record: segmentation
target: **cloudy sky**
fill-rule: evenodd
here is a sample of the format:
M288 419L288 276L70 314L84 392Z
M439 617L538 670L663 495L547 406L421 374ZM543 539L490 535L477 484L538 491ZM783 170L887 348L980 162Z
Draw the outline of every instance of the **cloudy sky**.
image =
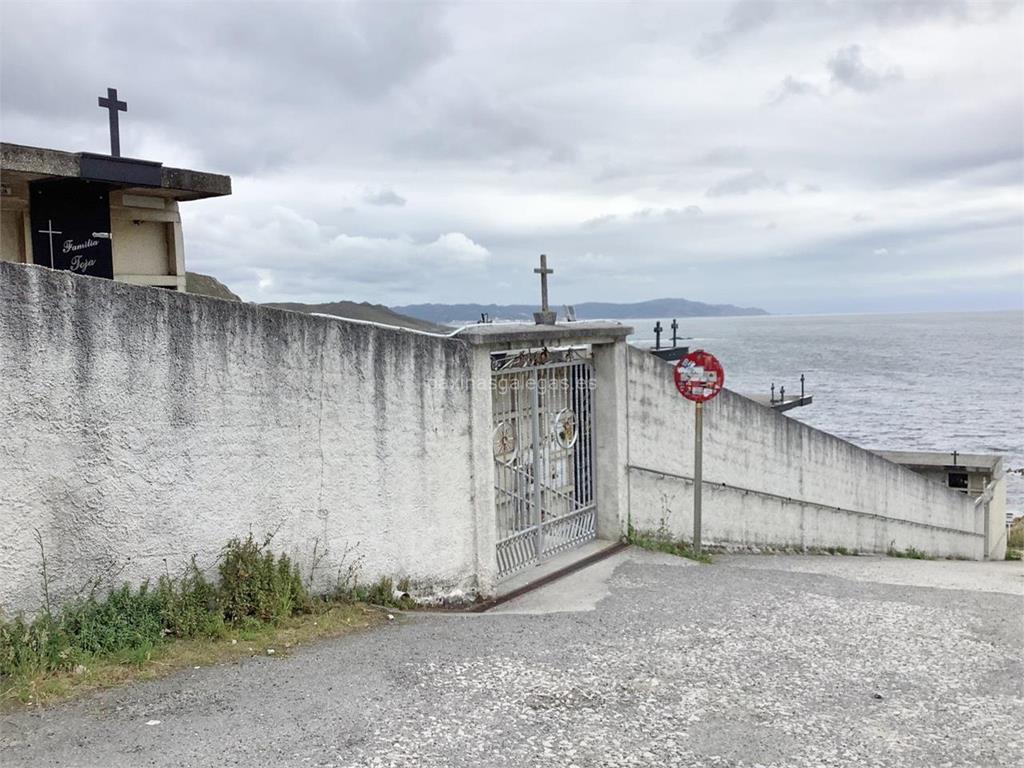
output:
M623 3L257 3L243 2L23 3L1 0L0 132L4 141L71 150L108 151L107 121L95 98L113 85L130 105L122 120L122 153L175 166L227 173L233 177L234 196L183 205L188 265L219 277L249 301L361 299L392 304L423 302L533 302L538 294L532 269L540 252L550 254L553 302L629 301L668 296L760 306L777 313L1014 308L1024 304L1024 6L947 0Z

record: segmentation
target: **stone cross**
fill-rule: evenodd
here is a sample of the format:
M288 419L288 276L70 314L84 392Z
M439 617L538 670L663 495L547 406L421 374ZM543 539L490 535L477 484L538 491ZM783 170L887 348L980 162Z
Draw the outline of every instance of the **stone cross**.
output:
M44 230L39 230L39 233L48 235L49 244L50 268L54 269L54 259L53 236L62 234L63 231L53 230L52 224L52 220L48 220L48 228Z
M660 340L663 329L659 320L654 328L656 339L656 349L660 349Z
M541 311L534 313L535 323L551 325L555 324L555 313L549 309L547 276L555 271L547 267L547 258L545 254L540 254L540 267L533 270L535 274L540 274L541 282L542 304Z
M677 319L673 318L673 320L670 326L673 332L672 337L672 346L674 349L677 345L677 338L678 324Z
M956 466L957 464L958 454L959 456L958 451L954 450L952 454L953 461L953 465Z
M111 156L116 157L120 157L119 131L119 123L118 112L123 111L127 112L127 106L126 102L117 100L117 90L114 88L107 88L107 98L101 97L98 98L98 106L108 109L109 120L111 152Z

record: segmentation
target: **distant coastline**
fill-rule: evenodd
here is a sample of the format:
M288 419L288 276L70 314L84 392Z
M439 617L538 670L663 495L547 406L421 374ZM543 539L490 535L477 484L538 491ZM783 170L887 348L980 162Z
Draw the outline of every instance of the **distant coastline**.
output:
M769 315L765 310L754 307L743 307L727 304L711 304L679 298L664 298L635 303L588 302L575 304L576 319L630 319L640 317L711 317ZM529 321L538 307L533 305L517 304L444 304L430 303L391 307L393 311L428 322L442 324L455 324L478 321L483 314L496 321ZM552 308L558 310L561 316L561 306L556 304Z

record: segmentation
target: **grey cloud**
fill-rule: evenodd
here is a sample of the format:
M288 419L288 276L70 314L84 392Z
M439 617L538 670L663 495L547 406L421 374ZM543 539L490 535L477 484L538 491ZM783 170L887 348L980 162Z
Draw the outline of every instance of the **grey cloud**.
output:
M735 195L744 195L754 191L767 190L780 191L785 189L785 184L771 179L762 171L753 170L729 177L720 181L709 187L705 193L709 197L717 197Z
M751 160L749 151L746 147L728 146L723 146L719 147L715 147L701 155L697 158L696 162L703 165L722 166L749 166Z
M456 103L444 108L434 117L432 124L399 141L395 147L399 152L420 157L439 157L451 160L511 159L523 153L532 153L549 162L558 163L572 162L576 157L576 150L560 138L550 135L542 116L519 106L500 103L481 94L463 94Z
M901 78L900 72L896 69L892 68L882 72L874 70L865 64L862 58L862 48L858 45L850 45L839 50L827 63L827 67L831 75L832 82L859 92L868 92L876 90L885 84Z
M0 82L6 124L17 116L30 116L44 128L60 123L65 134L91 134L102 138L103 126L94 98L108 86L115 86L130 105L121 136L125 152L131 152L142 132L160 131L194 147L207 168L239 173L263 171L299 161L323 160L324 152L337 153L339 126L351 143L370 109L450 53L451 41L436 7L414 4L334 3L134 3L113 2L62 4L58 11L46 3L20 4L4 3L0 51Z
M711 56L721 53L737 39L765 26L775 19L777 12L776 4L770 0L741 0L732 5L720 29L704 36L697 47L697 54L703 56Z
M696 205L689 205L682 208L665 208L661 209L645 208L632 214L633 219L647 219L658 218L669 220L698 216L703 213L702 209Z
M586 229L595 229L615 221L618 217L614 214L606 214L586 220L580 225Z
M666 222L699 216L704 212L698 205L688 205L682 208L667 207L663 208L648 207L634 211L628 215L622 216L614 214L608 214L588 219L581 224L582 228L589 230L597 229L610 224L629 221L636 222Z
M770 0L740 0L732 5L718 28L702 36L695 49L699 57L713 57L723 53L742 39L769 26L778 26L787 21L828 23L837 28L866 23L882 27L905 27L929 22L948 20L957 23L982 23L1004 16L1020 4L1012 0L989 2L972 2L968 0L861 0L850 2L843 0L806 0L777 3Z
M649 298L652 285L686 278L689 265L702 263L700 293L751 305L771 286L785 302L789 288L767 264L758 278L734 265L796 252L804 266L836 252L837 271L857 272L863 248L845 247L841 235L917 223L930 211L941 212L912 233L922 265L956 237L959 254L981 252L967 234L929 236L946 222L965 227L982 209L1015 217L1018 227L986 230L984 248L1019 251L1020 215L1013 205L1024 178L1019 42L1020 2L998 19L980 3L844 2L593 4L190 3L150 0L145 3L0 1L0 106L5 140L76 150L106 150L106 119L95 97L113 85L131 105L121 124L125 153L235 176L233 197L183 204L189 265L257 289L271 279L278 298L348 298L381 301L402 293L403 302L484 300L505 283L509 302L535 296L534 254L600 255L562 263L555 282L572 281L579 299ZM893 61L875 61L869 46L881 27L922 27L898 38L915 70L899 88L879 87ZM850 300L819 281L813 294L840 311ZM853 110L823 97L875 87ZM953 57L939 47L953 29L964 55ZM887 235L872 247L910 247ZM884 141L866 133L866 125L884 128ZM614 280L594 278L597 266L616 274ZM772 95L782 95L783 108L764 107ZM800 200L820 184L830 194ZM950 307L959 301L958 285L949 284ZM869 222L849 220L858 210L875 217ZM843 80L830 82L830 57ZM298 218L272 211L287 206Z
M985 13L984 5L997 5L1001 3L971 3L966 0L875 0L871 2L858 3L860 13L883 24L909 24L941 18L952 18L963 21L969 20L979 12Z
M786 76L783 81L775 92L770 98L770 103L774 104L778 104L791 97L808 95L821 96L820 90L814 84L800 80L791 76Z
M387 188L376 191L369 192L363 197L363 201L370 205L379 206L404 206L408 200L398 194L392 189Z

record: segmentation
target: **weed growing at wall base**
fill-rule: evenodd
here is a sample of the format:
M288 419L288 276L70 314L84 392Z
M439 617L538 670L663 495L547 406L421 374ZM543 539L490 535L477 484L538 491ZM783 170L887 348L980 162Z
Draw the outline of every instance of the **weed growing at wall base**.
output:
M195 658L243 653L237 642L272 638L286 630L297 635L315 636L341 626L362 626L370 622L360 606L311 599L295 565L285 556L269 552L270 537L259 543L251 537L230 541L221 552L218 584L207 581L193 560L180 578L161 577L154 588L148 581L135 588L125 584L101 597L94 594L72 601L56 613L47 601L36 618L0 621L0 703L14 699L39 701L73 687L77 680L100 686L126 678L128 668L137 670L155 657L179 656L189 661L188 647ZM390 602L398 600L389 579L369 590ZM209 642L232 640L215 653ZM49 594L48 578L44 572L44 594Z
M705 552L697 553L688 542L682 539L673 539L666 535L659 533L655 534L644 532L640 532L630 526L626 540L631 544L646 550L665 553L683 557L707 564L712 562L711 556Z
M909 547L903 550L899 550L892 546L888 549L886 554L890 557L925 560L935 560L936 557L913 547Z

